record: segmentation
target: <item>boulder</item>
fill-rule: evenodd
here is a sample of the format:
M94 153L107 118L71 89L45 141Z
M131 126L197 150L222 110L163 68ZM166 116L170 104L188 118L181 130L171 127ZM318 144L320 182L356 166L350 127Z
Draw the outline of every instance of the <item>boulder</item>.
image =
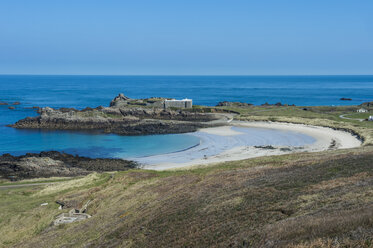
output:
M123 106L128 104L128 101L130 98L121 93L113 99L110 103L110 107L118 107Z

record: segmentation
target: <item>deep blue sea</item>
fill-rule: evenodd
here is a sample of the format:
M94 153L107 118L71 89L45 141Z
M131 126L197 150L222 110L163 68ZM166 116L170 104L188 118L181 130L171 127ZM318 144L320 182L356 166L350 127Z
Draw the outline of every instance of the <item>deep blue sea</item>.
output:
M35 116L36 112L28 108L35 106L43 107L48 106L55 108L64 107L72 107L80 109L87 107L108 106L109 102L120 92L132 98L146 98L154 96L178 98L192 98L194 104L215 106L219 101L240 101L256 104L281 102L301 106L324 105L356 105L366 101L373 101L373 76L36 76L0 75L0 102L21 102L21 105L17 105L15 110L9 110L7 106L0 106L0 153L23 154L27 152L36 152L48 150L56 150L93 157L116 157L118 153L123 157L139 157L172 152L185 149L198 143L199 139L192 135L181 134L175 135L125 136L57 131L17 130L4 126L28 116ZM340 101L341 97L352 98L352 101Z

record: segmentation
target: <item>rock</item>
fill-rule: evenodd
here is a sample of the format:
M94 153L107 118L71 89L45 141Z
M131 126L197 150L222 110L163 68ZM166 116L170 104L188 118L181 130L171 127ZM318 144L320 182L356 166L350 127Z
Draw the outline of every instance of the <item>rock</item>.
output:
M94 159L67 154L54 151L42 152L38 154L29 153L22 156L14 156L7 154L0 156L0 178L3 178L11 180L17 180L31 178L61 176L77 176L86 175L94 171L100 172L107 171L122 171L137 167L138 166L136 162L119 159Z
M373 107L373 101L371 102L365 102L361 104L360 105L360 106L365 107Z
M130 100L130 98L125 96L125 95L121 93L113 99L110 103L110 107L118 107L128 105L128 100Z
M18 102L15 102L11 105L20 105L21 103L17 101Z
M8 105L8 103L4 102L0 102L0 105Z
M47 107L38 110L40 116L34 117L28 117L17 122L9 127L20 128L55 129L58 130L93 130L108 133L115 133L125 135L160 134L173 133L182 133L195 131L199 128L211 126L206 122L218 119L212 114L201 113L184 110L175 110L158 108L136 107L112 107L96 109L87 108L81 111L71 108L67 108L55 109Z
M289 104L291 105L287 104L283 104L280 102L278 102L274 104L270 104L267 102L263 103L265 104L261 104L261 106L279 106L277 107L283 106L287 107L288 106L297 106L294 104Z
M353 99L349 98L340 98L340 100L345 101L351 101Z
M222 101L224 102L220 102L215 106L222 106L237 107L246 107L251 106L254 104L240 102L236 102Z
M11 106L9 107L8 108L8 109L13 110L16 108L12 106Z
M265 145L267 146L253 146L256 148L263 149L267 149L271 150L276 149L276 148L270 145Z

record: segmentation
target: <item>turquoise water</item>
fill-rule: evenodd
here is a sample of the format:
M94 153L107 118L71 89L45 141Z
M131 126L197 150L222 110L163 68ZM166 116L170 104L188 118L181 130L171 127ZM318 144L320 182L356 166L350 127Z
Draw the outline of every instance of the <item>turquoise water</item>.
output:
M80 109L86 107L107 106L113 97L122 92L126 95L133 98L143 98L155 96L183 98L192 98L195 104L214 106L220 101L240 101L260 104L265 102L274 103L279 102L306 106L313 105L351 105L373 100L373 76L235 76L67 76L22 76L0 75L0 101L11 102L20 101L22 105L17 105L15 110L9 110L7 106L0 106L0 153L23 154L27 152L37 152L45 150L58 150L93 157L139 157L182 150L199 143L199 139L191 135L162 135L127 137L123 136L85 133L67 132L48 132L24 130L16 130L4 126L28 116L36 116L35 110L27 109L33 106L67 107L74 107ZM339 101L341 97L353 98L353 101Z
M21 155L30 152L36 152L54 150L63 151L67 153L83 155L96 158L99 157L119 157L119 158L148 156L158 154L168 153L185 149L195 145L199 143L199 139L195 136L182 134L166 135L129 136L121 136L112 134L84 133L80 132L58 131L21 130L20 130L8 130L9 132L4 140L4 133L1 140L2 153L10 153L16 155Z

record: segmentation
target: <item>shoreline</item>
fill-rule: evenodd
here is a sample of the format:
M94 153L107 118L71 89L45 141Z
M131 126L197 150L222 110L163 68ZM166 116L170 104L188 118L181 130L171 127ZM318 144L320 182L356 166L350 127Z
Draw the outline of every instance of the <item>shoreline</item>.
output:
M261 121L256 121L252 122L246 121L233 121L228 125L219 127L207 128L203 128L191 135L201 136L201 140L200 145L192 147L187 150L137 159L137 162L142 163L142 169L164 170L168 169L187 168L193 166L213 164L230 161L234 161L257 157L287 154L298 152L318 152L327 150L346 149L358 147L362 145L361 139L348 132L325 127L314 126L301 124ZM230 139L234 138L239 139L241 134L239 128L247 128L245 129L255 128L259 130L278 131L288 135L294 134L303 135L315 139L312 143L299 146L292 146L268 144L267 146L253 145L251 146L241 145L230 147L210 156L198 157L195 154L204 150L217 150L217 140L203 135L207 134ZM285 135L284 139L288 139Z

